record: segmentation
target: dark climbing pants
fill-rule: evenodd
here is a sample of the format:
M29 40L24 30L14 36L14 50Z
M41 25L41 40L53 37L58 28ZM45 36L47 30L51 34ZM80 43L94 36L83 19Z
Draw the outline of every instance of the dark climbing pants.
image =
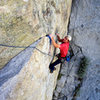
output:
M54 69L57 64L61 63L61 59L57 59L57 60L49 65L50 70L53 72Z

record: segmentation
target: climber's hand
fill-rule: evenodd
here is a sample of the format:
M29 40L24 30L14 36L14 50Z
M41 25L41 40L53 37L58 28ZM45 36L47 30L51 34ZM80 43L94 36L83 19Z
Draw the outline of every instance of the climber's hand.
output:
M52 39L53 35L52 34L49 35Z
M59 36L58 32L57 34L56 32L55 35Z

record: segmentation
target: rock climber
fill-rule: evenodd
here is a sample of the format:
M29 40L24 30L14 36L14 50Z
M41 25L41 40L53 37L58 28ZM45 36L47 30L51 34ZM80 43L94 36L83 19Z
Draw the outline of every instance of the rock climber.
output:
M62 43L61 44L57 44L54 39L51 33L49 36L51 37L52 43L55 48L59 48L60 49L60 53L57 55L58 59L54 62L49 65L50 73L54 73L52 72L57 69L54 67L58 64L62 63L63 61L64 63L64 59L67 55L69 47L69 41L71 41L72 37L69 35L65 36L62 40L59 35L59 34L56 33L58 41Z

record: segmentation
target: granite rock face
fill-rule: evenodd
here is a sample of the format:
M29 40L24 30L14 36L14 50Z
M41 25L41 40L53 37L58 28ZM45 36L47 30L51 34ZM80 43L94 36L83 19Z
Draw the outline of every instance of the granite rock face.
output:
M55 34L55 32L59 32L60 36L62 37L66 35L67 33L67 28L69 20L71 5L72 0L20 0L3 0L5 1L0 0L0 100L52 100L53 91L56 85L56 81L59 70L59 66L56 71L52 74L49 73L49 68L48 68L53 56L54 49L52 45L50 46L49 40L45 35L50 33ZM42 38L40 40L40 37L44 37Z
M58 80L56 88L54 92L54 99L57 100L100 100L100 27L100 0L73 0L72 6L72 10L70 18L70 22L68 30L69 30L69 34L71 34L73 38L71 44L73 51L74 54L70 62L66 62L64 63L60 72L60 76L62 76ZM87 69L82 81L81 82L83 83L80 83L77 73L79 66L80 61L82 57L86 56L89 61L89 66L88 64ZM80 90L78 90L77 94L75 94L76 88L77 86L78 88L78 84L81 84L80 86L81 86ZM63 84L60 84L61 83Z
M78 71L80 59L84 56L80 53L82 52L78 53L78 54L73 56L70 61L71 62L64 62L64 65L63 63L59 74L58 77L56 89L55 89L53 98L56 100L67 100L65 99L69 100L72 100L75 93L75 90L78 85L79 83L80 85L80 81L78 79L77 71Z
M7 0L2 1L2 0L0 2L0 44L10 45L19 46L28 46L34 42L36 40L42 36L44 36L47 34L54 33L57 31L61 34L62 37L67 34L67 27L70 14L71 5L71 1L69 0L61 0L57 1L49 0L51 1L43 0L15 0L17 1L9 0L11 1ZM9 60L20 52L24 48L17 49L4 47L0 47L0 68L2 68Z
M89 65L84 78L82 86L80 90L80 93L76 100L100 100L100 70L99 72L100 68L100 27L100 0L76 0L74 1L73 2L72 11L70 21L70 26L69 28L70 34L71 32L74 37L74 40L73 38L74 43L78 45L78 46L82 48L82 51L83 53L90 61Z

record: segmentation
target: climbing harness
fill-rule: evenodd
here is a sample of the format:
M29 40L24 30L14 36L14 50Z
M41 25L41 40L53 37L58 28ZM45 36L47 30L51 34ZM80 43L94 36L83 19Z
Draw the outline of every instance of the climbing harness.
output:
M70 60L70 55L67 55L66 57L66 61L69 62Z
M70 60L70 54L69 53L65 56L67 57L60 57L60 53L55 56L59 59L61 59L61 63L64 63L65 61L69 62Z

